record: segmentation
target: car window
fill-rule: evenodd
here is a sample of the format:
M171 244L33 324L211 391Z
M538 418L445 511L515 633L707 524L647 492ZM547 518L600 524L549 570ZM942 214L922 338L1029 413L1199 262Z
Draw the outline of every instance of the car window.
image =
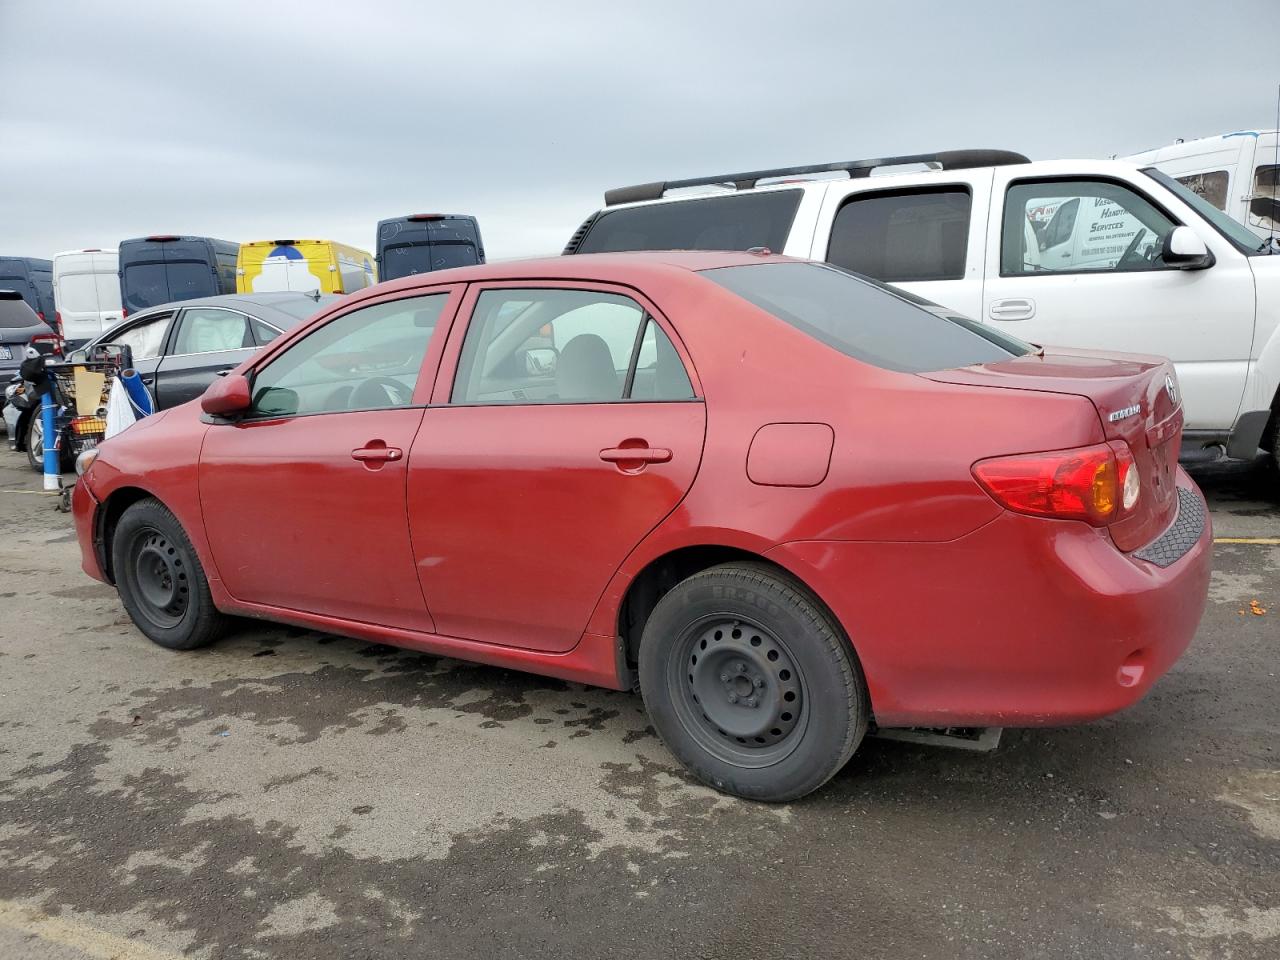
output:
M800 190L772 190L665 202L605 211L598 215L575 252L582 253L648 250L747 250L760 245L779 252L784 248L801 196Z
M254 339L259 346L272 342L282 332L257 318L250 318L250 324Z
M98 299L97 274L79 273L77 274L65 274L59 277L57 287L57 306L60 311L99 311Z
M345 314L329 322L289 346L254 376L252 416L273 417L409 406L427 348L449 294L440 293L377 304Z
M970 220L971 197L966 187L852 195L840 208L833 223L827 260L835 265L888 282L963 279Z
M913 373L945 369L1003 360L1028 353L1032 348L1010 337L992 338L976 332L972 321L954 317L951 312L917 298L906 297L889 287L830 265L800 262L775 262L705 270L700 274L820 342L858 360L890 370Z
M451 399L453 403L596 403L635 399L689 399L693 394L682 362L664 332L635 301L625 296L595 291L556 289L483 290L477 300L463 345Z
M116 343L130 348L133 360L153 359L159 356L172 315L167 313L148 319L117 334L104 338L104 342Z
M248 319L244 315L220 308L197 307L184 310L182 314L171 354L191 354L242 349L255 346L248 327Z
M1177 177L1177 181L1218 209L1225 211L1228 197L1229 172L1225 170L1220 170Z
M1073 180L1015 181L1006 191L1001 252L1001 276L1015 276L1047 273L1120 272L1166 269L1161 255L1165 238L1177 224L1150 201L1125 185L1108 181ZM1028 220L1034 229L1030 234L1024 229ZM1027 247L1033 238L1039 249Z

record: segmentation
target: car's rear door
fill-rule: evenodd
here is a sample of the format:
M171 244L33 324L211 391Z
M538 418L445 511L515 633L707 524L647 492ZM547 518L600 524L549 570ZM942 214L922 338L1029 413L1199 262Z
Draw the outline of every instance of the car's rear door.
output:
M242 420L211 424L200 452L199 481L205 531L221 580L235 599L266 608L301 611L343 620L430 632L433 626L415 572L405 512L405 482L408 453L419 428L444 333L461 288L448 286L395 293L339 313L267 356L251 374L252 408Z
M414 558L439 633L479 641L547 651L565 651L576 645L609 579L637 543L679 504L692 483L702 455L706 414L674 332L651 304L631 291L604 284L544 283L472 285L451 334L430 407L409 457L408 502Z
M240 312L220 307L196 306L181 310L163 356L157 366L153 391L159 408L168 408L199 397L218 374L238 366L253 354L256 346L249 317Z

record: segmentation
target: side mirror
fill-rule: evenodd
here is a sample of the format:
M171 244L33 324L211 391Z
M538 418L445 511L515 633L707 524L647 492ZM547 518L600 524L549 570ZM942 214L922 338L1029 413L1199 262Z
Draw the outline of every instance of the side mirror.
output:
M1161 256L1165 264L1185 270L1195 270L1208 268L1214 264L1214 257L1199 237L1189 226L1177 226L1166 235L1163 242Z
M549 376L555 373L558 354L554 348L547 347L545 348L531 348L524 351L525 372L530 376Z
M251 404L251 398L248 380L242 375L231 374L214 380L201 397L201 407L204 412L211 415L223 417L247 411Z

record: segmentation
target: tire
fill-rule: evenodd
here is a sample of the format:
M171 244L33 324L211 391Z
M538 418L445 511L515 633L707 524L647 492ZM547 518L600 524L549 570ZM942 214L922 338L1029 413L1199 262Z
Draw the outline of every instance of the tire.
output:
M210 644L225 630L227 618L214 607L205 575L191 543L174 515L158 501L148 498L134 503L125 510L116 526L111 544L113 569L121 601L137 628L156 644L171 650L190 650Z
M43 473L43 423L40 415L30 415L27 420L25 434L25 445L28 462L31 469L39 473Z
M654 727L670 750L698 779L717 790L748 799L776 802L798 799L823 785L843 767L863 739L870 718L869 700L858 659L832 619L802 584L767 564L733 563L709 568L682 581L661 598L644 627L639 656L639 676L642 695Z

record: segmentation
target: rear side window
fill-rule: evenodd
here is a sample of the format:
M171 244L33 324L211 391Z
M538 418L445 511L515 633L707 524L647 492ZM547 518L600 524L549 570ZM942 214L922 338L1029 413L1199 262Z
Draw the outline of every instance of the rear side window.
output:
M1000 344L973 331L967 322L951 318L939 307L937 312L897 295L891 290L836 267L809 263L766 263L706 270L702 275L817 340L853 358L888 370L915 373L1000 361L1029 352L1031 348L1011 338Z
M801 196L800 190L781 190L725 195L667 202L605 211L598 216L578 248L578 253L654 250L718 250L741 251L763 246L779 253L785 245Z
M878 193L854 195L838 210L833 224L827 260L835 265L888 282L963 279L972 200L967 189L956 187L938 190Z

